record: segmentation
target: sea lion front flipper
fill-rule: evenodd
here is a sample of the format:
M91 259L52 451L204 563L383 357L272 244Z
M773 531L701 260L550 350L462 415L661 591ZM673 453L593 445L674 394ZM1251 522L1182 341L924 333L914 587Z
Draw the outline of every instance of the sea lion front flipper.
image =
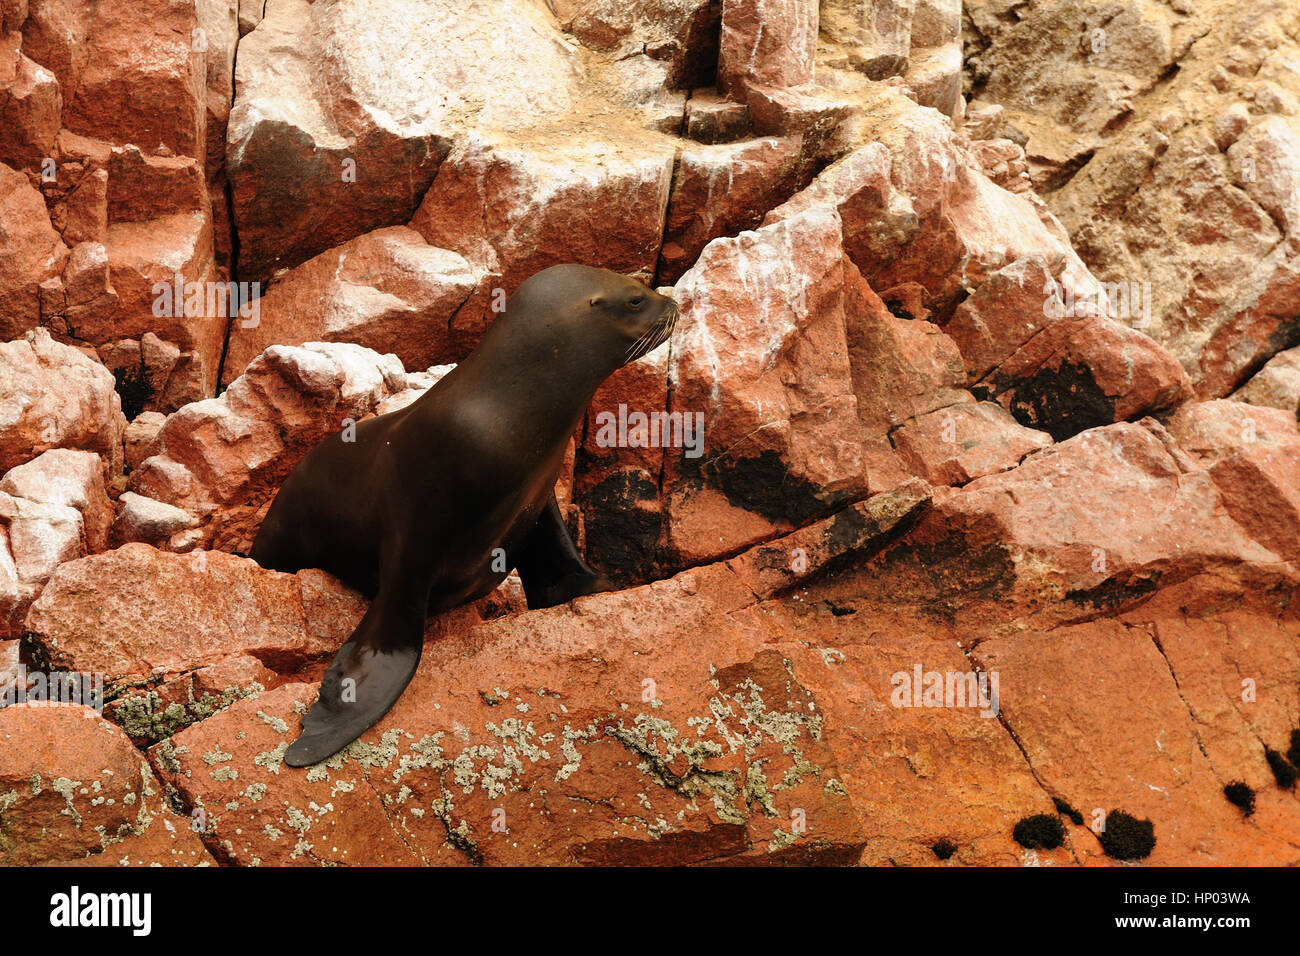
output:
M356 629L336 655L322 681L319 696L302 721L302 733L285 753L284 762L290 767L304 767L322 761L342 749L380 720L398 699L414 675L422 653L426 602L398 596L396 587L382 588Z
M578 552L561 517L556 500L553 495L515 557L514 564L520 575L529 608L534 609L556 606L579 596L614 589L614 585L587 565Z

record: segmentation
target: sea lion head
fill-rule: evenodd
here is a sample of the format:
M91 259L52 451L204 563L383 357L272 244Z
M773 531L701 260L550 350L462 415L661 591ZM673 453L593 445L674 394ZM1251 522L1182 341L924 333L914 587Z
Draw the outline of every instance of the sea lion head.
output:
M605 375L651 351L670 338L680 313L672 298L658 293L635 280L605 269L571 264L550 267L532 276L519 287L507 305L506 315L528 316L529 336L541 349L549 342L563 343L565 350L578 350L607 369Z

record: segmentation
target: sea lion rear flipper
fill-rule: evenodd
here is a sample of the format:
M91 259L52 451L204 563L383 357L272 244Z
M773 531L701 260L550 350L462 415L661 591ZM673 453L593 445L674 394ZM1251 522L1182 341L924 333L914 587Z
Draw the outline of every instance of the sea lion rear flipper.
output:
M536 524L516 554L515 566L519 573L530 609L550 607L567 602L575 597L613 589L613 585L587 565L578 552L561 516L553 494Z
M378 722L398 699L414 675L422 653L424 620L424 602L413 605L410 599L401 601L382 589L356 629L336 655L322 681L318 698L303 719L301 736L288 748L283 761L290 767L302 767L318 763L345 747Z

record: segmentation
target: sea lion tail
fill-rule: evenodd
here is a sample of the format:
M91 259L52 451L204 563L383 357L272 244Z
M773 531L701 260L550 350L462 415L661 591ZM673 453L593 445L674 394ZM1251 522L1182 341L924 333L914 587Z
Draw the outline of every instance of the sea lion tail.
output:
M381 719L398 699L415 674L422 653L423 611L404 615L405 620L396 622L380 599L376 599L358 627L336 655L322 681L319 696L302 721L302 733L285 753L284 762L290 767L306 767L328 758L355 740Z

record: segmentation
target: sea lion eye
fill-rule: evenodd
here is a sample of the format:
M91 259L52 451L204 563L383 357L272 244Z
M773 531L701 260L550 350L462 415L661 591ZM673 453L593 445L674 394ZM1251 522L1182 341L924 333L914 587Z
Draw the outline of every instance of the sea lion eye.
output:
M637 295L627 299L627 307L634 310L639 309L645 300L644 296Z

